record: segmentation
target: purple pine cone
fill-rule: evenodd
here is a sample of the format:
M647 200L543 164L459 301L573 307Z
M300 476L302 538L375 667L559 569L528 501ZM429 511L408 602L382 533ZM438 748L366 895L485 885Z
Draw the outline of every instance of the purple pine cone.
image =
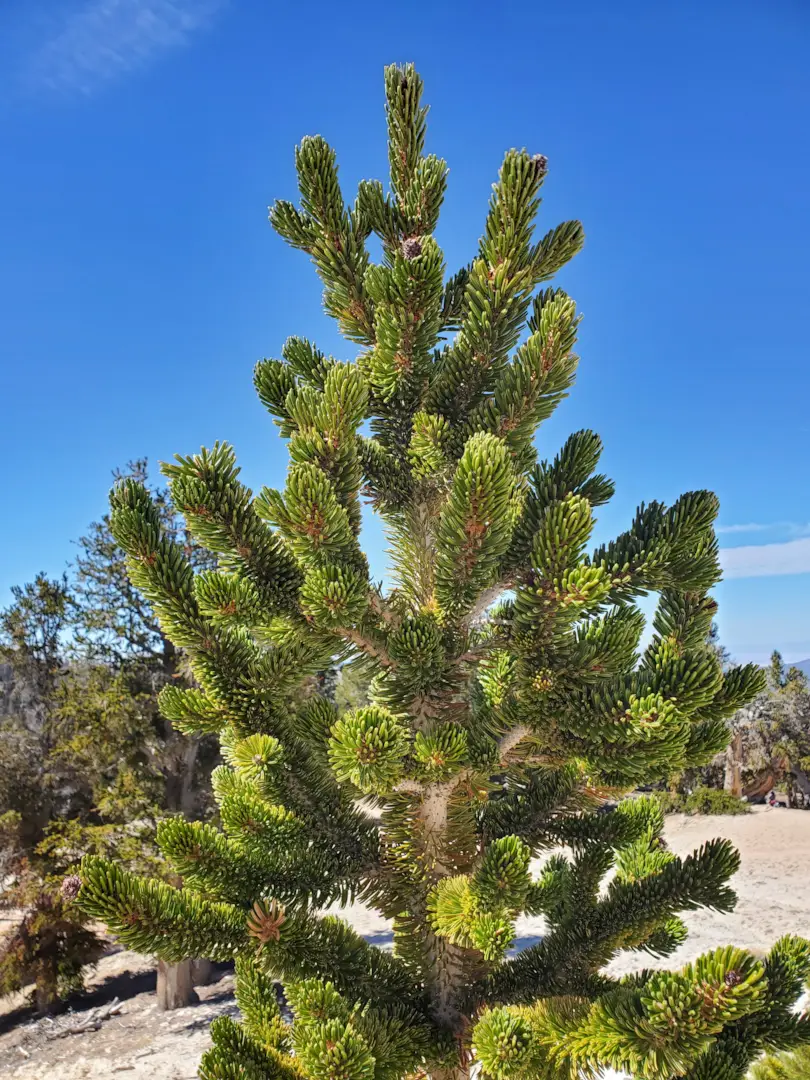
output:
M78 896L82 886L82 881L79 875L73 874L66 877L62 882L60 891L63 898L68 901L72 901Z
M417 237L413 237L404 239L401 244L401 250L403 255L406 259L411 260L419 256L422 252L422 241Z
M535 170L538 177L542 177L546 174L548 165L548 160L546 156L542 154L537 154L532 157L532 161L535 167Z

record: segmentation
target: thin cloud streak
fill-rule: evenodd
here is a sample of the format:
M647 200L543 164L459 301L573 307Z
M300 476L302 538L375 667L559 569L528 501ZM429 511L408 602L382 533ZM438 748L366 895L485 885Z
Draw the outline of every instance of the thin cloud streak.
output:
M725 579L763 577L810 573L810 538L803 538L782 543L759 545L751 545L721 549L720 558Z
M194 34L208 27L228 0L88 0L79 7L75 7L55 24L52 32L30 57L23 72L23 81L29 90L89 95L104 84L147 65L163 53L185 46Z
M777 527L775 524L754 523L747 524L736 524L721 526L717 526L716 531L719 534L745 534L764 531L769 531Z
M746 534L781 530L785 531L790 535L800 537L810 535L810 524L784 521L769 523L749 523L725 525L718 526L715 531L719 534Z

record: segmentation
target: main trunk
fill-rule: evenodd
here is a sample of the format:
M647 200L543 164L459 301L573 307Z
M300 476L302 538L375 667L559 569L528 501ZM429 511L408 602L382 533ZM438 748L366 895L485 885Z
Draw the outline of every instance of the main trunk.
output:
M168 964L162 960L158 960L156 989L158 1008L163 1011L168 1011L184 1007L196 1003L199 999L193 987L193 960L188 959L176 964Z
M57 981L52 972L49 971L37 974L35 985L35 1006L38 1015L43 1016L50 1014L55 1008L59 999Z
M737 798L741 798L743 794L742 783L742 772L743 756L742 733L738 731L733 733L731 741L726 751L726 761L724 785L725 790Z
M471 1019L466 1010L469 1004L463 999L473 977L481 974L482 961L479 953L451 942L427 929L425 942L428 964L428 988L433 1019L455 1038L457 1050L455 1060L431 1072L431 1080L465 1080L469 1076L471 1060L469 1045ZM426 784L418 814L421 837L432 885L442 879L465 871L467 867L458 864L448 843L448 806L454 785L446 783Z
M170 1011L197 1003L199 999L194 989L195 982L194 959L187 959L175 964L171 964L159 959L157 967L157 976L156 991L159 1010ZM182 884L182 879L176 875L173 883L179 888Z

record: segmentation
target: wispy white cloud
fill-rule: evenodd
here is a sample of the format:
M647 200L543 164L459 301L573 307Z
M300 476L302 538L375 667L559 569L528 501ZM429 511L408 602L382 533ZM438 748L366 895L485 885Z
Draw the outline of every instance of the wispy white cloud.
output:
M718 526L716 530L718 534L745 534L781 531L789 535L798 537L810 535L810 523L801 523L785 521L768 523L750 523L723 525Z
M745 534L757 532L770 531L776 527L772 524L752 523L740 524L723 525L717 526L716 531L719 534Z
M80 6L73 5L52 24L44 39L28 58L24 66L23 78L28 89L90 94L104 84L147 65L162 54L186 45L193 35L209 26L215 16L226 4L228 0L85 0Z
M720 556L725 579L758 577L810 573L810 537L779 543L756 545L748 545L721 549Z

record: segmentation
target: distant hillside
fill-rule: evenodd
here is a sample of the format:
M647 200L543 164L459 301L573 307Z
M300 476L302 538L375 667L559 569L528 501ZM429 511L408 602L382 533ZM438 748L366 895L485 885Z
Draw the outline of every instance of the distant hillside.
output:
M810 680L810 659L806 659L795 663L787 664L787 668L795 667L801 670Z

